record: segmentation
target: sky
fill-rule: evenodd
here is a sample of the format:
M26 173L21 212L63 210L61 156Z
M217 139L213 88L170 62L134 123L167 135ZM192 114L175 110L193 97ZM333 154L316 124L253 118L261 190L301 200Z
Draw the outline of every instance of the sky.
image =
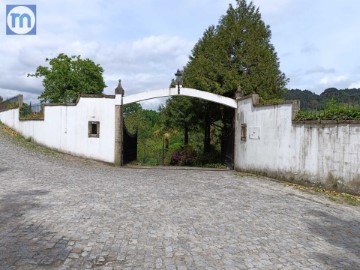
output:
M27 77L27 73L34 73L38 65L46 65L45 59L55 57L60 53L71 55L80 55L84 58L89 58L104 68L105 94L113 94L120 78L126 95L130 95L141 92L167 88L177 69L185 66L192 49L208 26L217 24L221 16L225 14L229 4L236 4L236 0L141 0L133 1L117 0L51 0L19 0L15 2L11 0L0 0L0 97L9 98L23 93L25 101L38 102L37 98L43 90L42 79ZM306 89L319 94L328 87L345 88L360 88L360 55L359 51L360 37L360 0L254 0L253 3L259 8L263 21L270 26L272 33L271 42L274 46L279 58L281 71L289 78L288 88ZM36 35L6 35L6 5L15 4L36 4ZM161 100L151 100L143 104L144 107L156 108Z

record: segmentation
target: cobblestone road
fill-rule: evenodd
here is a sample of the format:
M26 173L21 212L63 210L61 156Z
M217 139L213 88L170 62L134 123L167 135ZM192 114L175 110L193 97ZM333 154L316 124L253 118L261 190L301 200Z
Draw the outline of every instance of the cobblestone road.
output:
M308 194L260 177L238 176L234 171L215 171L148 169L124 169L63 155L46 155L14 144L0 132L0 269L205 269L360 269L360 208L337 204L317 195Z

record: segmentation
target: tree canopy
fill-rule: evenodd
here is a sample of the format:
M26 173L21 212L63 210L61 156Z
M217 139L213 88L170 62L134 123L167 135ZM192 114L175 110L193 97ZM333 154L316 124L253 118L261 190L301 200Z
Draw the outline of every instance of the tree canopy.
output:
M283 97L287 100L300 100L300 109L303 111L317 111L325 109L326 104L329 100L333 100L341 104L345 104L349 107L360 107L360 89L347 89L327 88L319 95L308 90L292 89L286 92Z
M248 4L246 0L237 0L234 6L230 4L226 14L221 17L217 25L209 26L194 47L187 64L184 68L183 79L183 85L189 87L229 97L234 97L239 85L244 94L258 93L264 100L282 97L288 80L285 75L280 71L279 60L272 44L270 27L263 22L258 8L254 6L252 2ZM202 129L204 133L204 152L210 152L212 139L210 134L216 122L217 127L221 126L222 132L216 134L222 137L222 146L226 146L225 140L229 140L226 134L230 134L233 127L234 110L221 105L196 99L189 99L185 102L185 98L180 99L174 97L167 103L165 115L168 123L178 122L177 126L183 126L185 143L187 134L186 130L190 128ZM175 113L180 109L182 113Z
M106 86L103 79L103 68L89 59L81 59L81 56L68 56L62 53L57 56L57 57L45 60L49 63L50 67L42 66L37 67L36 72L32 74L28 74L28 76L39 78L40 77L44 77L43 82L44 90L39 98L42 102L57 103L74 102L77 98L79 94L102 94L103 90Z
M0 95L0 102L4 101L3 100L3 99Z
M233 97L236 90L240 86L245 94L257 93L265 99L277 98L282 96L283 92L288 81L285 74L280 71L278 58L273 45L270 43L271 35L270 27L263 22L258 8L255 7L251 1L248 5L246 0L237 0L236 7L230 4L226 13L220 20L217 26L211 26L204 32L203 36L194 47L189 61L184 70L184 85L227 96Z

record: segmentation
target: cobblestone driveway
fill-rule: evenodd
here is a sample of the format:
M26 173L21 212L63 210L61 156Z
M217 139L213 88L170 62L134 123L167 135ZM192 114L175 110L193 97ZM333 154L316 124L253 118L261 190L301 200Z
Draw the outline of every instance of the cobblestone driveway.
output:
M0 132L0 269L84 269L88 268L107 269L261 269L360 269L360 208L333 203L317 195L311 195L259 177L245 176L241 177L232 171L214 171L147 169L123 169L62 155L47 155L15 145Z

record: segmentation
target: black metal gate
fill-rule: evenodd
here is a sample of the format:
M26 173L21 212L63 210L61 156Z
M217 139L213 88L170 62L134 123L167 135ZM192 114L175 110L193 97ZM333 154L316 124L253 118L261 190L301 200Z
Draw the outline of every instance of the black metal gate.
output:
M227 126L222 129L221 148L221 161L225 164L227 168L232 169L234 168L234 135L235 133L233 124Z
M129 132L124 123L123 128L123 165L124 165L137 160L137 133L136 131L133 135Z
M233 126L230 132L229 132L226 140L227 144L226 145L225 164L229 169L234 169L234 133L234 128Z

